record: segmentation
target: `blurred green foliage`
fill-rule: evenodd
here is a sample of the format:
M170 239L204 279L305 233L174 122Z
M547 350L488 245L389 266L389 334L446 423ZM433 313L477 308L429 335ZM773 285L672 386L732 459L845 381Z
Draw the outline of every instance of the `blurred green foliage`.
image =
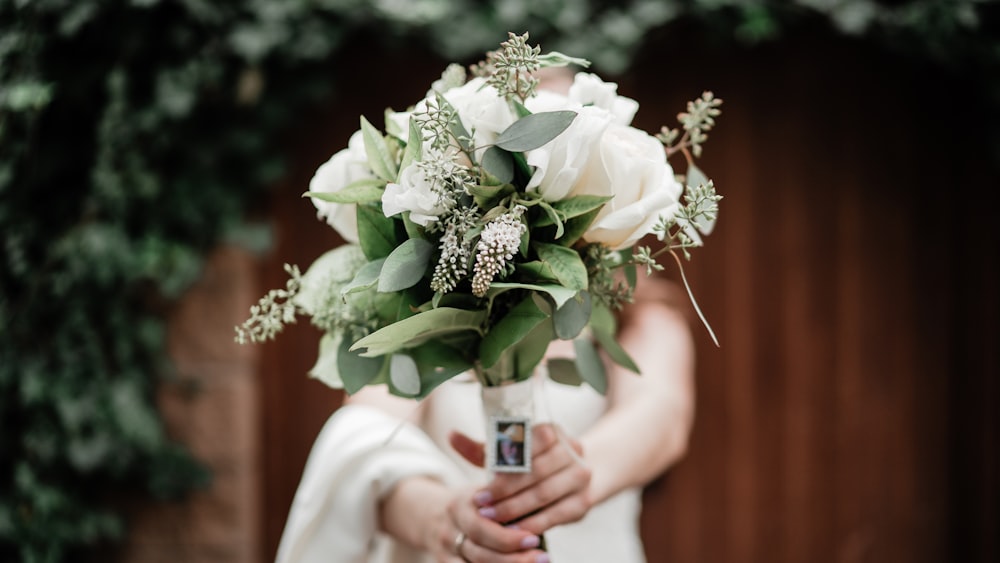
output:
M329 97L339 84L334 56L351 42L419 41L446 59L463 60L494 47L509 31L528 32L546 48L592 59L598 72L621 73L649 33L685 18L731 41L779 40L782 30L804 19L825 18L844 32L878 37L885 44L953 65L995 69L1000 53L982 21L993 7L977 0L886 2L871 1L585 0L0 0L0 560L61 561L127 533L116 500L141 494L168 499L208 482L206 468L166 436L152 397L157 383L174 374L164 349L164 311L200 274L203 256L216 243L244 232L246 211L283 173L282 134L306 104Z

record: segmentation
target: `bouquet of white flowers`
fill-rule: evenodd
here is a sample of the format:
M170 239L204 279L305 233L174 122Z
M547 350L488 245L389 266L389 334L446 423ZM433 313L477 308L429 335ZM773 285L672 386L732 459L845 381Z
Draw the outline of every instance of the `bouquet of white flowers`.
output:
M236 335L240 342L268 340L301 314L324 332L312 375L351 394L366 385L385 384L393 394L419 399L455 375L471 370L485 388L529 378L554 339L573 340L577 359L552 372L559 381L605 388L605 371L597 349L624 366L636 367L617 342L614 310L630 300L638 268L662 269L656 258L666 253L675 258L700 244L715 222L720 196L694 162L722 103L706 92L679 115L680 127L651 135L629 125L639 105L593 74L579 71L566 94L538 89L537 71L545 67L590 64L558 53L543 54L523 36L512 35L470 71L452 64L419 103L404 112L386 111L383 132L363 117L346 147L318 168L307 193L324 219L348 241L318 258L304 274L290 265L288 286L265 295ZM678 177L667 160L671 155L684 155L687 172ZM638 244L651 233L663 244L656 250Z

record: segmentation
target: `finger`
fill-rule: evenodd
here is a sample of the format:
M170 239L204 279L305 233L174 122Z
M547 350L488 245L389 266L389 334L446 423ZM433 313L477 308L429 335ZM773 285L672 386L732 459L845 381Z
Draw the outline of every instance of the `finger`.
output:
M479 515L501 522L509 522L521 519L527 515L542 512L565 499L575 497L579 499L584 506L589 506L589 487L592 474L590 468L571 462L544 479L511 495L503 497L490 505L479 509ZM538 533L540 528L528 528L532 531ZM567 518L576 516L569 512Z
M533 457L531 472L524 474L499 474L489 483L485 489L476 494L477 505L484 506L492 504L515 495L534 486L558 473L576 465L581 465L582 459L578 452L582 450L577 442L569 438L537 454ZM589 484L589 480L583 486Z
M496 550L486 545L481 544L475 539L470 536L463 544L459 554L465 561L490 563L494 562L501 563L533 563L548 562L548 555L538 548L540 540L537 535L528 535L514 549Z
M480 560L470 556L466 549L470 544L476 546L493 555L516 553L528 549L537 548L540 544L540 537L527 530L517 527L507 527L493 521L478 516L475 521L465 528L466 539L462 545L462 554L472 560Z
M484 443L474 440L461 432L453 431L449 435L449 441L453 449L472 464L481 467L484 465L485 459Z
M555 526L579 521L586 515L592 505L585 494L567 496L554 503L550 504L543 509L527 516L517 522L518 527L536 534L540 535Z

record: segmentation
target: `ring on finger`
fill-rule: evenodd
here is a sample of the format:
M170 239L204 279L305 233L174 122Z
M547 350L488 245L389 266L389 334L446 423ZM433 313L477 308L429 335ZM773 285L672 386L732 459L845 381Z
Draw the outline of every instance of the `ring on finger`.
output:
M464 557L461 552L463 546L467 537L465 533L460 531L455 538L452 545L454 554L464 559Z

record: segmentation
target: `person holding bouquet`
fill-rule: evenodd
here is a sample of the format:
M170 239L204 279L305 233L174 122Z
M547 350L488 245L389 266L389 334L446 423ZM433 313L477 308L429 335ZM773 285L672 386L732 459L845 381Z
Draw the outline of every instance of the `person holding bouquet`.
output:
M306 194L346 242L318 258L303 275L290 265L288 286L265 295L236 335L239 342L267 340L301 313L324 331L313 376L349 394L317 436L289 515L277 555L277 563L594 562L643 563L644 554L638 527L642 488L683 456L694 415L694 346L677 288L658 275L660 255L687 256L713 228L719 198L711 181L694 164L722 103L707 91L678 116L682 126L651 135L629 125L639 105L593 74L578 71L560 86L539 84L541 70L589 63L528 45L526 36L512 35L467 77L463 68L451 65L422 100L405 112L386 111L384 134L364 118L347 146L318 169ZM666 159L681 154L688 164L685 175L676 175ZM643 243L654 238L662 243L656 252Z

